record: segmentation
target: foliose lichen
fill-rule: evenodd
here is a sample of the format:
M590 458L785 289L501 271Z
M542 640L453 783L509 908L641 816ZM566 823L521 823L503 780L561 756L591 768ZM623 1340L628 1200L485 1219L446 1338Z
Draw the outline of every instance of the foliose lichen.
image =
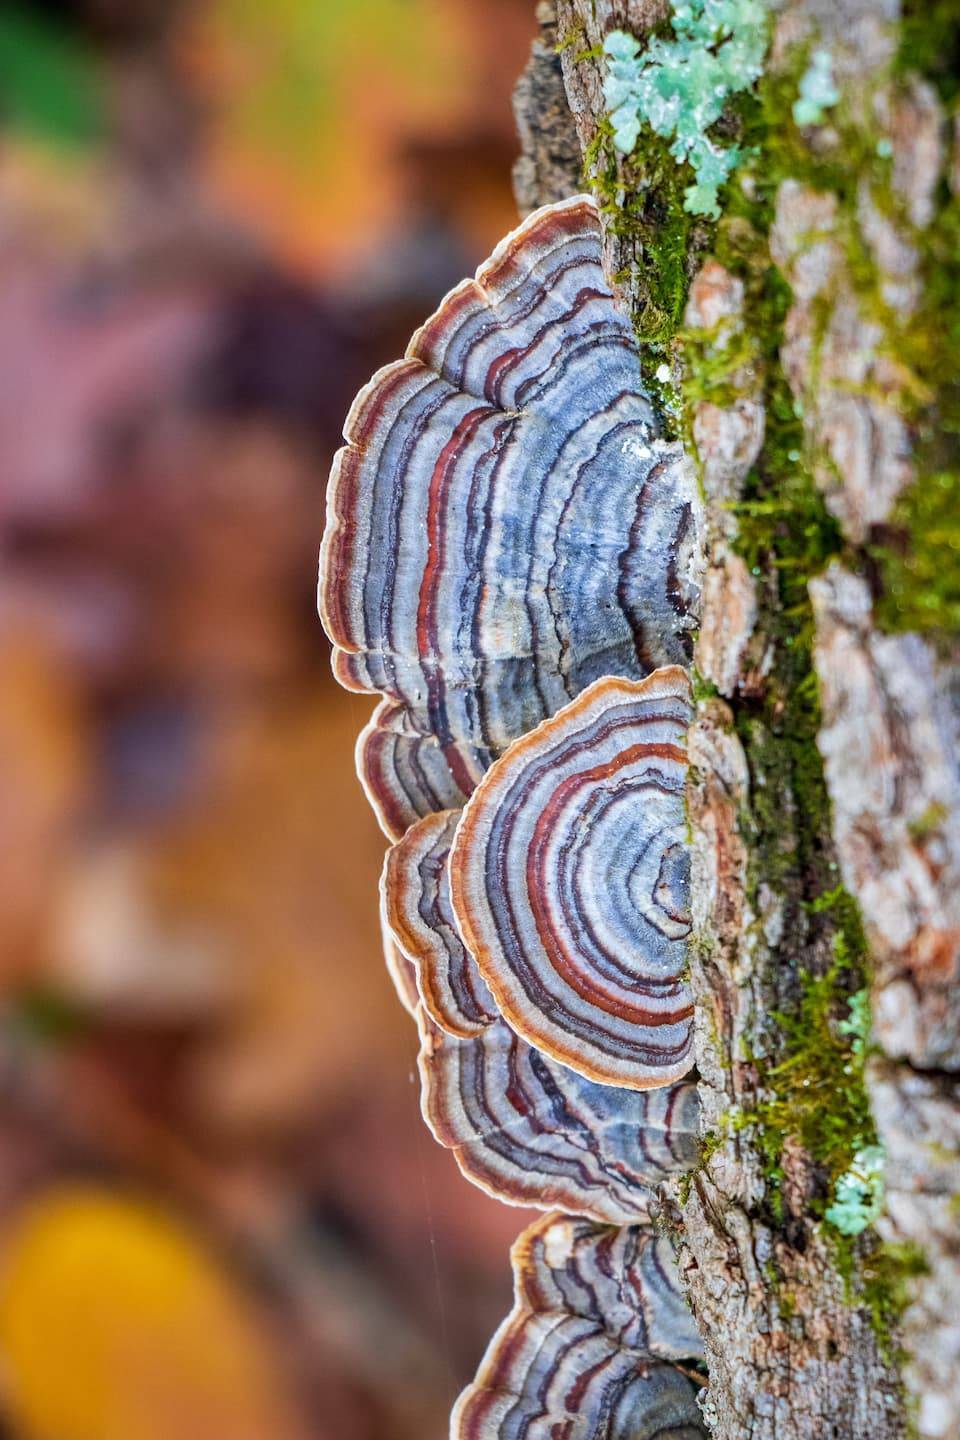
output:
M850 1167L836 1182L834 1202L825 1211L825 1219L846 1237L859 1235L879 1218L883 1208L885 1151L881 1145L870 1145L856 1152Z
M670 21L674 37L654 36L642 50L636 38L622 30L610 33L603 44L606 63L604 95L610 116L615 148L625 155L633 152L644 124L670 141L670 152L677 164L690 165L695 180L684 191L684 206L692 215L719 216L718 191L744 156L737 143L724 145L707 133L720 118L730 97L751 88L761 73L767 42L767 7L763 0L673 0Z
M798 96L792 107L793 118L798 125L804 126L821 124L825 117L825 112L837 104L840 94L834 81L832 68L833 62L830 52L824 49L817 49L812 52L808 66L800 80Z

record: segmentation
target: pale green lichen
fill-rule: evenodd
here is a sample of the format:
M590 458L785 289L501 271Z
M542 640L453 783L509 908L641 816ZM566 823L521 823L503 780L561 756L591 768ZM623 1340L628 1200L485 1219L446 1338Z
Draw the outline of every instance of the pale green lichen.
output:
M821 125L825 118L825 112L836 105L841 97L834 80L832 68L833 62L829 50L817 49L813 53L799 84L799 94L792 108L793 118L799 126Z
M644 125L671 141L670 153L678 163L691 165L695 182L686 187L684 203L688 213L716 218L719 214L718 191L744 157L738 144L723 145L706 133L720 118L730 96L749 90L760 76L767 44L767 8L765 0L673 0L670 21L674 37L654 36L643 50L633 35L617 30L607 36L603 46L607 64L604 88L616 148L623 154L632 154Z
M838 1028L841 1033L851 1038L852 1055L857 1062L862 1062L866 1055L870 1042L872 1017L871 1013L869 991L864 987L851 996L848 1002L849 1018L839 1021Z
M857 1151L849 1169L836 1181L834 1202L825 1211L825 1219L845 1236L858 1236L876 1221L883 1209L885 1152L881 1145L875 1144Z

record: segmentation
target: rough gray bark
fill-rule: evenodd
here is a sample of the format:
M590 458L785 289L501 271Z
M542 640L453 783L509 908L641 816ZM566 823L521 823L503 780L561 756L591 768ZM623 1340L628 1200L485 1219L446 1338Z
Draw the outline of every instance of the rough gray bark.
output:
M513 184L519 210L524 216L541 205L560 200L578 191L580 182L581 154L577 133L567 101L561 64L557 49L557 26L555 8L549 0L537 6L539 33L533 44L530 59L516 86L514 94L514 112L522 151L514 166Z
M862 574L836 562L810 584L817 624L816 660L824 709L820 741L833 808L833 830L844 882L861 906L873 963L871 997L874 1037L882 1052L867 1071L872 1109L888 1157L886 1206L877 1228L890 1242L910 1244L923 1255L928 1273L917 1277L902 1329L909 1359L903 1375L915 1402L917 1432L944 1440L960 1435L960 1220L954 1199L960 1191L960 940L960 648L955 641L936 645L916 634L883 634L875 623L870 588ZM847 539L856 547L888 516L897 494L913 479L913 436L896 409L895 360L851 304L834 306L825 342L832 373L807 423L834 462L821 482ZM893 152L893 180L912 223L921 228L930 221L934 191L945 166L943 115L930 88L917 83L908 97L886 107ZM862 227L875 256L888 304L907 319L918 298L917 252L892 220L862 205ZM812 295L843 281L838 247L827 238L806 282ZM849 379L854 366L879 382L852 394ZM800 338L806 326L798 298L794 326ZM942 563L957 563L947 550Z
M766 1164L754 1132L735 1123L767 1102L765 1065L783 1052L774 1013L796 1005L801 973L824 975L832 959L832 933L810 913L808 878L797 861L798 801L778 775L782 848L775 864L758 848L755 812L774 776L763 771L767 746L756 702L767 694L776 660L761 615L778 603L775 575L751 573L736 549L735 501L764 442L763 375L748 364L729 378L736 399L699 400L688 419L703 478L705 509L703 610L695 666L718 693L701 703L691 738L694 921L697 935L691 958L707 1157L689 1185L664 1198L694 1311L706 1341L710 1379L702 1404L713 1433L724 1440L902 1436L907 1432L903 1388L919 1435L960 1437L960 1251L955 1195L960 1187L960 997L960 808L956 658L915 635L882 635L874 623L864 547L913 475L911 431L897 399L902 376L877 320L857 297L836 225L838 198L786 174L779 186L768 255L790 283L793 297L777 362L802 411L814 478L848 541L848 555L811 583L824 722L819 739L833 810L832 829L817 837L824 867L838 871L863 913L874 971L871 997L880 1056L868 1076L874 1119L888 1152L887 1203L880 1234L921 1248L930 1272L915 1279L901 1334L909 1359L899 1367L837 1272L836 1250L809 1210L819 1180L809 1155L788 1138L782 1158L781 1213L773 1214ZM928 224L944 161L944 117L929 86L894 91L884 82L900 9L896 0L798 0L780 7L771 63L811 36L830 49L844 100L870 109L869 122L892 148L892 184L914 228ZM593 51L610 29L623 27L640 37L669 10L665 0L555 0L565 90L584 152L603 118L602 68ZM921 284L915 247L862 184L855 222L876 267L885 306L907 320ZM558 130L555 89L547 102L530 77L548 63L541 52L522 92L520 198L524 208L555 198L570 176L552 165ZM713 258L697 257L686 317L689 330L731 336L745 323L743 284ZM609 275L626 307L636 309L635 241L612 226L605 239ZM539 7L545 38L551 34L550 6Z
M871 1106L888 1157L886 1206L878 1227L887 1240L909 1243L923 1254L929 1273L916 1279L901 1333L909 1356L903 1375L914 1401L916 1431L925 1438L960 1436L960 1222L950 1199L960 1191L960 781L959 646L937 646L915 634L882 634L875 622L862 548L915 475L915 438L899 393L904 382L895 348L854 292L842 246L831 233L832 213L818 216L819 240L809 242L811 208L830 200L795 185L782 188L771 249L794 290L783 361L795 396L806 401L805 423L813 448L824 457L816 478L852 549L849 562L833 564L810 584L817 626L816 663L824 712L820 740L833 812L833 833L844 882L861 906L873 965L871 992L874 1037L883 1054L867 1071ZM945 117L932 88L917 79L901 94L871 83L896 40L897 5L857 7L849 0L842 15L829 8L818 23L849 86L861 87L892 147L892 187L909 225L921 232L932 220L935 192L946 166ZM883 299L900 324L907 324L920 298L919 254L905 224L875 205L864 183L858 198L859 231L872 254ZM812 338L827 300L827 316L815 361ZM943 564L957 564L948 550Z

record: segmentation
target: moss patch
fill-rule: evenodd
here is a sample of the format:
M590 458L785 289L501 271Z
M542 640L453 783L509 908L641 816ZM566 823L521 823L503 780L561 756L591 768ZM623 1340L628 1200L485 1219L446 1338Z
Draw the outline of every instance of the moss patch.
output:
M929 1265L921 1249L912 1242L900 1243L876 1243L859 1257L859 1275L854 1279L851 1265L847 1273L848 1285L852 1286L858 1303L868 1311L874 1333L879 1337L881 1357L889 1363L898 1363L906 1358L899 1346L897 1335L900 1318L910 1302L913 1280L929 1272Z
M736 723L751 772L750 805L740 824L748 841L754 901L762 884L786 897L784 965L800 965L793 1000L770 1017L776 1025L773 1059L757 1063L764 1099L754 1112L736 1117L737 1128L751 1127L769 1182L769 1205L774 1222L783 1219L783 1158L787 1141L798 1141L815 1167L811 1212L824 1218L856 1155L877 1142L863 1073L867 1051L862 1000L868 980L868 954L857 903L839 882L831 835L831 810L817 738L822 718L813 653L815 629L807 582L845 549L843 537L814 481L803 422L779 361L784 325L793 294L769 256L769 236L777 187L786 176L837 196L840 229L857 283L875 299L876 281L853 221L858 180L868 164L884 190L889 177L876 158L876 142L841 102L831 120L840 149L813 155L793 118L792 107L807 54L797 52L783 72L767 76L743 108L743 123L760 158L738 175L716 238L716 256L744 282L744 330L759 348L753 362L762 379L766 416L765 444L737 505L738 549L756 579L761 605L758 627L773 661L760 699L743 698L736 707ZM877 1244L843 1235L824 1221L834 1238L839 1269L855 1275L854 1254L872 1253ZM703 370L695 353L688 396L694 404L703 390ZM877 1263L868 1310L879 1310L883 1266ZM825 968L803 968L803 954L831 957ZM851 1297L865 1303L862 1283L851 1283ZM892 1289L884 1304L895 1310Z
M797 1138L818 1169L822 1189L810 1200L813 1214L824 1217L839 1180L849 1169L853 1155L877 1141L863 1076L867 1045L848 1027L860 990L854 988L862 973L860 948L853 956L847 954L846 929L836 931L836 958L825 975L803 975L800 1003L795 1011L774 1013L785 1042L785 1055L775 1064L762 1067L763 1084L768 1097L753 1115L742 1117L741 1125L753 1124L768 1177L773 1183L771 1198L777 1219L783 1218L780 1191L784 1146L787 1139ZM851 916L850 929L856 929L856 918Z
M662 361L671 359L675 338L682 324L690 283L711 243L715 228L710 221L690 215L684 208L684 192L693 175L688 165L678 165L671 155L667 141L651 132L645 133L627 161L616 155L610 121L602 120L583 160L585 180L593 192L608 231L619 238L628 261L615 280L629 285L633 301L632 320L639 340L644 379L654 393L660 388L655 373Z
M918 631L947 644L960 634L960 304L960 202L941 178L933 222L917 231L893 197L898 226L919 252L922 289L920 306L905 326L887 316L888 349L905 372L904 411L914 430L914 482L898 501L887 523L874 535L868 548L874 571L877 623L889 632ZM960 112L960 5L954 0L906 0L893 72L904 81L919 74L937 90L948 119Z
M903 0L900 39L896 67L900 75L921 74L934 84L942 100L948 103L960 96L960 6L956 0Z
M931 226L914 237L921 254L923 301L909 325L893 335L896 352L912 377L911 394L914 399L911 416L918 437L915 452L916 479L898 501L888 523L870 546L878 581L877 619L890 631L919 631L946 639L960 633L960 303L960 201L944 193Z
M735 725L751 770L750 803L740 822L749 850L749 885L755 910L763 886L786 898L784 967L793 973L792 1002L770 1016L773 1058L756 1062L765 1099L755 1110L729 1115L719 1132L704 1141L702 1163L730 1132L750 1129L768 1177L769 1217L774 1224L785 1219L781 1190L785 1146L797 1140L814 1164L816 1190L811 1210L825 1217L839 1179L849 1170L857 1153L877 1142L864 1081L865 1042L851 1026L851 1005L866 992L868 957L858 907L839 882L831 838L830 805L817 739L822 717L813 659L814 621L807 582L844 550L843 537L812 478L803 423L779 359L792 290L769 256L769 237L777 188L786 175L839 195L841 211L855 206L858 167L875 162L873 136L862 136L842 104L834 121L838 132L851 132L844 156L811 154L791 114L807 52L799 49L786 69L768 77L740 104L736 124L757 159L741 168L728 189L726 212L709 238L712 252L744 285L743 327L716 333L683 328L688 279L672 256L672 276L682 279L658 314L657 342L663 352L680 351L683 364L683 427L688 438L694 407L704 399L724 407L738 399L738 374L746 369L761 380L766 416L765 443L737 504L738 550L759 585L760 613L757 629L773 662L759 697L737 699ZM852 238L849 246L865 288L877 289L872 273ZM829 963L819 973L800 964L804 955L826 955ZM836 1232L838 1254L851 1255L854 1242ZM697 694L708 695L710 686L696 678ZM680 186L678 181L670 199L675 213Z
M960 470L930 471L913 484L895 508L884 544L872 547L883 584L876 616L886 631L919 631L945 637L960 632Z

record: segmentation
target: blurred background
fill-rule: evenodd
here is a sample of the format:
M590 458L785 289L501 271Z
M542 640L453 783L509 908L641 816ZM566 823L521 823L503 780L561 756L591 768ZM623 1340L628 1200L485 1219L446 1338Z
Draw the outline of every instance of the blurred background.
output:
M413 1025L397 1003L381 961L376 891L383 844L353 776L352 747L372 704L336 689L313 601L328 466L352 394L516 219L508 178L515 151L509 95L533 34L533 7L524 0L88 0L2 4L0 24L0 955L0 1437L40 1440L442 1440L449 1406L509 1304L508 1244L527 1219L468 1186L419 1121Z

